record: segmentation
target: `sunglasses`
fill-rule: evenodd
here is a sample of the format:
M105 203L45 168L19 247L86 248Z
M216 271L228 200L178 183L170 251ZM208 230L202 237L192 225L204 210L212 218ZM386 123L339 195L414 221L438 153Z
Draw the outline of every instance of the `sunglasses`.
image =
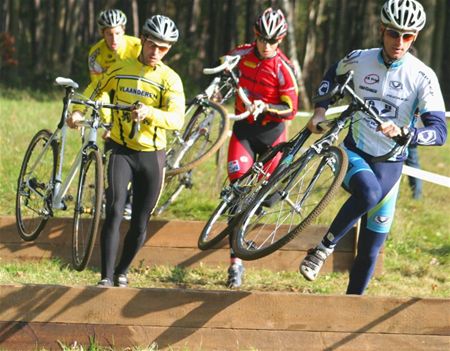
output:
M261 43L273 45L278 43L279 42L278 39L267 39L260 36L257 36L257 40L261 42Z
M152 40L148 38L146 38L144 42L146 44L150 47L153 48L158 48L160 52L165 52L169 50L170 46L165 46L159 45Z
M408 42L412 41L415 38L416 34L415 32L400 32L396 30L388 28L386 29L386 33L390 38L394 39L398 39L401 37L403 41Z

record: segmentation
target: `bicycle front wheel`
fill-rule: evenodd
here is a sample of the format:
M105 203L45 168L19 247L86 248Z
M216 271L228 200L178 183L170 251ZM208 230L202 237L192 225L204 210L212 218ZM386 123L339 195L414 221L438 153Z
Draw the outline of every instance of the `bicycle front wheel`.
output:
M102 211L103 189L103 168L102 157L99 151L95 149L88 149L82 159L79 176L79 180L75 205L72 242L72 263L74 268L79 271L84 270L90 259L94 246L99 226Z
M51 206L51 193L52 195L57 159L58 147L56 142L47 145L52 135L49 130L41 130L34 136L29 145L24 157L19 175L16 196L16 221L18 232L21 238L26 241L32 241L36 239L43 229L48 219L52 215ZM47 146L47 150L43 150Z
M187 107L185 116L186 126L180 134L175 134L168 143L167 148L166 166L167 168L166 175L171 176L181 173L185 173L205 161L216 152L226 139L229 126L229 120L226 112L223 107L212 101L204 99L195 101Z
M269 255L290 241L306 228L325 208L342 183L347 169L348 161L347 156L341 148L332 146L318 154L311 149L303 155L284 172L271 178L242 216L239 223L235 226L235 230L233 235L232 246L237 256L246 260L253 260Z

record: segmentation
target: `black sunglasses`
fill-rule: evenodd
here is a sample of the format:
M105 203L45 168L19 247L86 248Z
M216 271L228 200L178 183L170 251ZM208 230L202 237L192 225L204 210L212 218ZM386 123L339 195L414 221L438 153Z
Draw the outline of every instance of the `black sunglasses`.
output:
M257 40L263 43L273 45L277 43L278 43L278 39L269 39L259 36L257 36Z

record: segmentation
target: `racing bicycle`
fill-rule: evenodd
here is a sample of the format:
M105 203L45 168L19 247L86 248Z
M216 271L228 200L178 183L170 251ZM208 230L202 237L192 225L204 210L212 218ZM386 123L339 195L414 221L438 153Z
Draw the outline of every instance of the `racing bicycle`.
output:
M203 73L207 75L215 75L205 90L193 98L187 105L185 115L185 125L182 130L173 132L168 138L166 162L166 177L164 189L160 201L161 205L155 210L155 215L161 215L178 197L182 191L193 187L192 174L192 169L203 163L219 150L226 140L231 120L239 120L247 117L249 113L245 112L239 115L228 114L222 105L233 97L238 88L238 78L234 70L240 59L240 56L228 56L223 57L223 63L216 67L203 69ZM241 88L239 94L245 94Z
M77 83L70 79L58 77L55 83L65 89L62 114L56 129L53 133L47 129L40 130L33 137L26 151L18 178L16 198L16 220L18 232L21 238L26 241L32 241L38 238L50 217L55 217L55 210L68 210L70 201L74 201L72 233L72 263L75 270L82 271L88 263L92 253L98 230L102 211L104 185L103 162L102 155L97 144L97 130L105 126L100 119L99 112L101 108L106 108L125 111L131 111L136 105L118 105L108 104L79 97L75 91L78 87ZM91 116L80 123L82 144L67 174L63 180L63 170L67 133L67 127L66 121L70 106L75 104L92 108ZM76 176L78 180L75 197L68 191Z
M347 155L341 147L335 146L341 131L345 128L356 111L362 111L378 125L384 122L370 105L360 98L354 91L351 86L353 71L339 78L338 82L328 94L315 99L316 102L329 100L333 103L347 95L351 98L351 102L338 118L321 122L319 126L325 133L316 141L296 160L291 159L289 151L280 164L280 170L265 183L233 224L232 247L237 256L246 260L253 260L269 255L290 241L310 225L313 221L326 207L340 186L345 176L348 164ZM410 141L395 137L396 145L385 155L374 157L373 162L386 160L405 149Z

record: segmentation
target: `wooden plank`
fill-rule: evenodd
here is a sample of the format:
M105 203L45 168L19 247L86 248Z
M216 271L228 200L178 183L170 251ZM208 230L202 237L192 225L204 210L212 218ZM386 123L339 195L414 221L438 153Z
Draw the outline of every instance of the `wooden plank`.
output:
M185 328L173 327L169 328L134 325L127 326L115 325L101 325L66 323L6 322L0 322L3 337L0 341L0 345L3 349L22 351L42 348L54 350L59 350L60 346L57 341L66 346L75 345L89 345L89 338L94 337L97 345L119 348L125 348L133 346L147 346L154 343L158 346L158 350L176 350L180 349L199 350L234 350L238 351L254 349L260 351L271 351L275 350L294 351L305 349L312 351L335 350L385 350L408 351L440 351L448 349L450 337L442 336L399 334L394 335L361 333L348 333L321 331L306 332L302 331L276 330L260 330L200 328Z
M149 266L154 265L179 265L183 267L194 267L200 264L227 266L229 254L228 243L226 238L212 250L202 251L197 248L198 236L204 225L202 221L169 221L155 220L150 223L149 235L143 247L134 261L134 265L142 263ZM63 218L55 218L50 220L42 233L36 241L32 242L21 241L17 233L14 216L0 218L0 255L4 261L8 261L20 259L60 258L65 262L71 262L71 219ZM245 262L248 268L267 269L274 271L297 271L301 259L306 255L306 251L317 244L326 229L322 226L312 226L281 249L270 255L258 260ZM326 262L322 270L323 273L349 271L353 261L355 230L351 230L339 244L334 253ZM90 263L90 267L100 267L98 240ZM381 252L375 270L376 277L383 273L383 254ZM121 228L122 239L128 227L128 222L123 222Z
M259 350L298 350L301 344L303 349L320 350L328 349L351 350L422 350L425 344L427 350L446 350L450 344L450 299L399 298L356 296L303 295L294 293L278 293L234 291L209 291L170 289L133 289L27 285L23 286L0 286L0 328L0 347L17 344L54 342L55 338L69 344L75 340L82 342L89 335L95 335L101 343L127 346L136 345L147 345L156 340L161 349L170 346L187 346L209 350L239 350L253 347Z
M149 224L148 233L148 238L145 245L168 247L197 247L197 242L199 235L205 224L203 221L177 221L151 220ZM48 222L42 233L36 241L36 243L50 243L55 244L62 243L66 244L68 239L71 240L72 222L71 218L52 218ZM285 250L306 250L316 245L327 229L325 226L311 226L290 243L283 248ZM0 229L2 234L0 238L0 242L4 244L9 243L16 243L20 241L18 235L14 217L10 216L6 217L0 217ZM344 251L353 252L354 248L354 230L352 229L349 233L339 244L339 251ZM125 234L128 228L129 222L123 221L121 225L121 235ZM227 239L216 247L227 245Z

